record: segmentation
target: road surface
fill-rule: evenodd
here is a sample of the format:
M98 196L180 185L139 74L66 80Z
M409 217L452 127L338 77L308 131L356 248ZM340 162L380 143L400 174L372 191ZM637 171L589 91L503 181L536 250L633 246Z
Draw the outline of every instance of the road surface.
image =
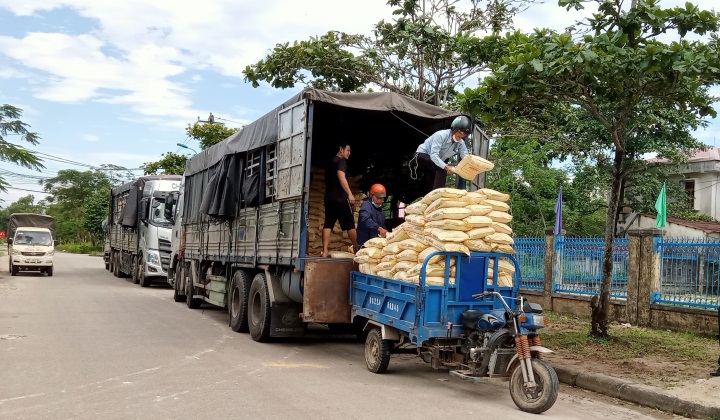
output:
M101 257L57 253L54 277L31 273L9 276L6 255L0 261L0 418L151 419L170 418L215 419L395 419L400 418L433 419L494 418L505 419L536 419L540 417L519 411L511 400L505 381L478 385L450 379L446 371L435 371L414 356L393 356L387 374L377 375L366 370L362 346L349 336L333 335L321 328L306 338L266 344L254 343L247 334L235 334L228 326L227 312L207 305L196 311L173 301L171 288L160 284L144 289L127 279L114 278L104 267ZM541 417L551 419L627 419L674 418L659 412L628 405L584 391L563 387L556 405Z

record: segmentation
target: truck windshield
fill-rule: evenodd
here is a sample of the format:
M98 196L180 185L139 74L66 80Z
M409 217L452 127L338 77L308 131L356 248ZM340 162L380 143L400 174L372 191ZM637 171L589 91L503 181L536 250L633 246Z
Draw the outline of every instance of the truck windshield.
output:
M49 232L29 231L18 231L16 234L14 243L24 245L35 245L48 246L52 244L52 240L51 236Z
M164 213L165 205L164 201L157 200L153 200L151 213L150 220L151 223L157 225L169 225L172 223L167 219L165 218Z

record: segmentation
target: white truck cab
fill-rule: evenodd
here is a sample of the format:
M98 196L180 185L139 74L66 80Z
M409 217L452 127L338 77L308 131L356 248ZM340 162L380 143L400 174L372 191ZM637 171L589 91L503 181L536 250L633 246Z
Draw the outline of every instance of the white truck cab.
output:
M49 276L53 276L53 264L55 248L55 240L53 235L54 227L54 219L49 216L34 214L12 214L10 218L10 225L8 241L9 265L9 270L12 276L16 276L19 271L39 271Z

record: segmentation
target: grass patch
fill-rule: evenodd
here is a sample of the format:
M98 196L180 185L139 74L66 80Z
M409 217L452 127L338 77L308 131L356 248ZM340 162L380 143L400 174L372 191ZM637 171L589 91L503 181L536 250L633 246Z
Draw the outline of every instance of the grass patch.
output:
M94 246L90 243L68 243L66 244L59 244L56 248L56 250L64 252L79 254L90 254L96 252L103 252L103 245L98 245Z

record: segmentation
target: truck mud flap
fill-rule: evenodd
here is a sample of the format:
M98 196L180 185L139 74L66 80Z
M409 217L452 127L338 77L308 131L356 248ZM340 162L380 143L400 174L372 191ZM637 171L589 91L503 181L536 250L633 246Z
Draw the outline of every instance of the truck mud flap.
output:
M271 308L271 316L270 337L293 337L305 335L306 325L300 316L303 307L296 303L279 303L275 302Z
M357 264L350 259L308 259L305 263L303 302L303 318L306 322L327 323L351 323L350 312L351 307L349 299L350 281L350 273L357 269Z

